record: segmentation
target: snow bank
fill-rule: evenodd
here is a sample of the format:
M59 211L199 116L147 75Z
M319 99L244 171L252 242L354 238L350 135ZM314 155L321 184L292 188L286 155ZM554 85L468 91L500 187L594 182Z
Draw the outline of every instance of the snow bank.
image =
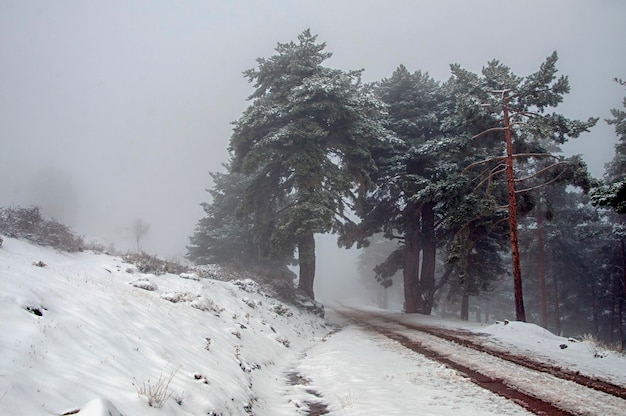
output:
M533 324L514 321L506 321L479 328L473 328L474 332L488 335L490 341L516 353L530 356L536 360L549 362L564 368L572 369L591 376L596 376L619 385L626 385L626 357L614 351L606 350L591 340L579 340L557 336L549 331L537 325Z
M276 386L285 384L285 363L297 359L298 352L309 347L329 331L322 320L269 297L253 281L229 282L168 274L158 276L127 272L130 268L120 258L90 253L64 253L6 237L0 252L0 345L2 364L0 378L0 414L51 415L80 410L79 415L155 414L182 415L249 415L255 407L255 414L272 414L267 404L283 400L272 396ZM160 393L163 400L150 407L148 395ZM45 267L37 267L32 263L45 262Z

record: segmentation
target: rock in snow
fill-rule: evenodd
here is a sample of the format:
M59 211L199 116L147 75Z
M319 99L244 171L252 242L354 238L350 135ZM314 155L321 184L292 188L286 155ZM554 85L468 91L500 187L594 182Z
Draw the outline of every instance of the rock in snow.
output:
M76 414L82 416L123 416L110 401L105 399L99 398L89 402L82 407ZM67 414L75 414L73 413L64 413Z

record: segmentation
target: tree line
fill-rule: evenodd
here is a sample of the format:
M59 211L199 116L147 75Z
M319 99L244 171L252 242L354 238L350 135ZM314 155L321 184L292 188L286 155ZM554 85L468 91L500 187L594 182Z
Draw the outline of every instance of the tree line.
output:
M401 64L390 77L374 83L361 82L362 71L344 71L323 65L332 54L306 29L295 42L279 43L273 56L257 59L257 66L243 73L254 88L247 108L234 124L228 148L231 156L222 173L212 173L211 201L202 205L206 215L200 219L190 240L187 257L197 263L231 263L299 266L298 290L314 299L315 234L336 233L339 246L367 248L373 239L382 238L397 242L385 258L373 267L377 281L387 287L401 274L405 312L430 314L441 291L456 292L465 300L463 316L467 317L467 298L487 290L510 274L517 320L527 320L522 287L534 295L536 280L539 294L531 300L530 318L547 326L549 303L559 322L572 321L576 302L590 303L597 330L605 324L623 339L624 271L622 261L624 250L619 215L626 191L626 161L620 144L603 183L591 177L581 156L564 157L559 146L591 129L599 119L572 120L554 111L571 89L566 76L558 75L556 52L546 58L535 73L520 77L498 60L489 61L478 74L453 64L450 78L442 82L419 70L412 72ZM612 121L621 140L624 136L624 113L614 109ZM609 306L614 309L610 325L605 317Z

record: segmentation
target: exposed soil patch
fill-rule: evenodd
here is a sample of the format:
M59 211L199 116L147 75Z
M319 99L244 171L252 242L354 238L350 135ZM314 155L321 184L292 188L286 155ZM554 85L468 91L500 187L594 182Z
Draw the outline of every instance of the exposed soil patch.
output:
M305 415L310 416L319 416L324 415L329 413L327 404L320 400L308 400L303 402L307 407ZM292 372L287 374L287 379L290 385L296 386L297 385L306 386L310 384L310 380L306 377L296 372ZM317 398L322 399L322 394L312 389L306 389L305 391L312 396Z
M287 374L287 377L289 384L293 386L298 385L305 385L305 386L310 384L310 380L299 373L295 372L291 372Z
M328 409L326 404L322 402L313 402L307 401L304 403L308 406L308 410L306 414L306 415L311 416L319 416L324 415L329 413Z

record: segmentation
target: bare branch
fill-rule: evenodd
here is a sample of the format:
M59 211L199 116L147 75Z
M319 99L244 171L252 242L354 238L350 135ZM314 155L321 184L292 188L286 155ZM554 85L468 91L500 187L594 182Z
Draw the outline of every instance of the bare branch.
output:
M570 162L566 161L560 161L556 163L555 163L544 168L538 171L533 174L526 177L522 178L515 179L515 182L520 182L536 177L540 175L546 171L551 169L554 167L565 164L570 164ZM563 174L561 173L558 175L560 176Z
M513 158L530 157L550 157L554 159L559 160L559 157L556 156L548 153L518 153L520 154L516 154L512 155Z
M483 136L489 133L494 132L502 132L508 129L505 127L495 127L486 130L472 137L472 140Z
M555 182L563 175L563 172L560 172L556 177L549 181L536 186L535 186L520 190L516 190L516 193L519 193L526 192L542 188L543 187Z
M463 173L473 168L473 167L495 161L501 161L506 159L506 157L504 156L498 156L500 157L496 157L487 159L481 161L475 162L469 165L465 168L463 169Z
M491 183L491 181L495 175L505 172L506 168L506 166L502 164L498 164L492 171L489 175L478 184L475 186L474 191L481 187L485 182L489 182L489 186ZM497 170L495 169L498 168Z

